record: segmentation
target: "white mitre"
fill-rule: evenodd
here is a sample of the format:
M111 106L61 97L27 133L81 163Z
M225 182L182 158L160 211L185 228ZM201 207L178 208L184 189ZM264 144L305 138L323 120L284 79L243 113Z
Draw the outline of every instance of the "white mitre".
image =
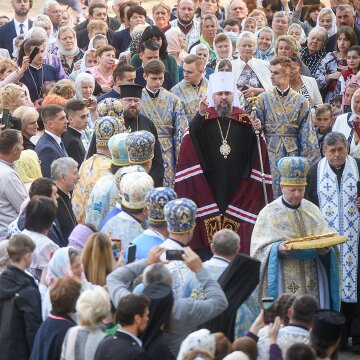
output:
M233 107L240 107L239 97L237 95L237 90L235 82L234 74L231 72L224 72L220 71L222 72L217 72L210 75L208 84L207 93L207 101L210 107L216 107L213 99L213 95L218 92L229 92L233 93Z

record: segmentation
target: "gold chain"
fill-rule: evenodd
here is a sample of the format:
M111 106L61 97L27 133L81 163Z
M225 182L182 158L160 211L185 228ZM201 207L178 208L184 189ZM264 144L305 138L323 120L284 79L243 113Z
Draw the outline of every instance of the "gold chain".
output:
M231 147L230 146L227 142L227 139L228 137L231 124L231 119L229 119L228 129L227 130L225 138L224 137L220 124L219 119L217 119L217 121L219 128L222 140L222 143L220 147L220 152L224 157L226 160L231 151Z

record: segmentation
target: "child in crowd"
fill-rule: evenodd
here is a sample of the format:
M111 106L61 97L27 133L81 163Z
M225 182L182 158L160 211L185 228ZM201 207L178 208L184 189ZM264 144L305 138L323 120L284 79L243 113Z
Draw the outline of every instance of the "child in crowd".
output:
M325 136L332 131L333 120L332 105L326 103L321 105L316 108L316 119L315 124L317 136L321 153L321 154L323 158L323 141Z

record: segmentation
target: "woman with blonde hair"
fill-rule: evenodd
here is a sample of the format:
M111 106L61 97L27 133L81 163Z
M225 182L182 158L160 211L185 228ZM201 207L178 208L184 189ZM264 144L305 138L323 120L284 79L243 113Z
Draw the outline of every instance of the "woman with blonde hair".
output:
M28 106L21 106L14 111L13 116L21 120L21 131L23 138L23 144L24 150L35 150L35 144L30 139L37 134L38 125L37 122L39 118L39 112L35 108Z
M80 296L76 304L76 307L79 325L69 329L64 339L62 347L61 359L80 359L93 360L99 344L106 335L103 331L102 321L110 314L111 307L110 296L101 286L94 286L94 288L83 292Z
M277 56L283 56L291 58L292 56L300 57L300 46L293 36L287 35L280 35L276 40L274 48L275 54ZM301 75L307 76L311 77L312 76L310 71L308 67L302 62Z
M318 15L316 26L320 26L326 30L328 34L328 38L335 34L336 34L337 30L336 21L336 16L332 9L330 7L326 7L322 9L321 9Z
M11 128L19 130L21 129L21 125L18 119L13 117L13 113L18 107L28 105L27 95L24 89L18 85L10 83L10 84L5 85L5 87L1 89L0 93L0 97L3 108L3 113L2 122L5 126L5 128Z
M25 187L28 192L32 183L37 179L42 177L39 158L38 159L37 153L33 150L28 149L22 151L19 160L15 161L14 164L15 170L18 175L24 184Z
M79 60L81 60L83 56L83 52L78 48L77 41L76 33L71 26L63 26L59 28L57 39L57 55L61 62L61 65L65 72L68 78L72 71L80 68L80 64Z
M153 18L156 26L160 28L161 30L165 32L169 30L170 29L170 25L169 23L171 15L171 9L169 5L164 2L160 2L160 3L155 4L152 9Z
M42 104L42 105L46 106L44 105L56 104L64 107L67 103L69 101L74 98L76 92L74 83L70 80L64 79L57 82L54 87L50 90L49 95L47 95Z
M106 234L100 233L95 233L90 236L86 242L85 246L82 253L82 261L86 277L92 284L104 286L106 283L106 276L114 270L115 266L115 260L112 251L112 244L110 238Z
M270 78L270 64L266 61L254 58L257 40L256 35L248 31L244 31L239 36L237 43L237 47L239 54L239 58L233 61L232 60L233 71L237 87L244 95L246 99L250 97L257 96L261 93L272 88L272 84ZM248 109L250 105L246 103Z

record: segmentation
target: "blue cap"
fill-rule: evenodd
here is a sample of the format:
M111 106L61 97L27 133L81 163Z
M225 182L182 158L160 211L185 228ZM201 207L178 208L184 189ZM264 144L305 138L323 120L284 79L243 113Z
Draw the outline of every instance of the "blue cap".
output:
M155 137L152 133L144 130L136 131L137 132L130 133L126 141L126 144L129 156L129 162L132 164L143 164L149 161L154 157Z
M108 144L109 150L111 154L112 159L112 163L117 166L125 166L129 165L129 161L128 154L126 146L126 138L130 135L127 132L123 133L114 135L109 139Z
M195 203L191 200L186 198L181 198L179 199L170 201L165 205L164 211L165 219L167 223L168 232L180 234L188 232L194 229L195 225L197 207Z
M278 168L281 175L280 181L280 185L287 186L306 186L307 184L306 179L307 173L309 169L309 163L307 159L303 157L284 157L279 160L278 164Z
M121 131L123 127L121 123L117 118L110 116L106 116L100 118L95 121L94 128L96 140L96 145L99 146L108 146L108 142L109 140L113 135L121 133L123 131Z
M146 201L149 212L150 221L157 222L165 222L164 211L164 207L168 202L177 198L177 195L174 190L168 187L158 187L160 188L155 188L149 191L146 196Z

